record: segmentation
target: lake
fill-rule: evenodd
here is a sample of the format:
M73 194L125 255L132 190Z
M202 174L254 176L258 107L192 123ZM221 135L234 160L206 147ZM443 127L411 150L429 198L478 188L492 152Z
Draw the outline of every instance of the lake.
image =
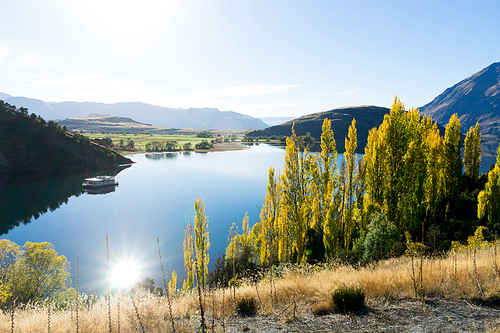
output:
M211 268L218 256L224 253L230 225L234 222L241 228L241 222L247 211L252 225L259 219L259 213L266 191L268 169L272 166L282 170L285 150L281 147L260 144L244 150L223 152L142 154L129 156L135 163L131 167L115 170L116 178L120 184L114 191L102 194L88 194L82 192L81 184L85 177L95 176L89 172L36 178L19 175L0 177L0 232L2 236L22 246L26 241L52 243L58 252L66 256L71 263L72 280L74 286L76 281L76 254L80 259L80 291L103 293L106 289L106 233L109 238L110 264L116 263L115 253L119 260L134 259L140 263L141 277L153 277L160 286L162 280L157 249L157 238L159 238L164 267L169 273L174 269L178 275L178 288L182 287L182 281L185 276L183 265L183 241L185 228L189 221L194 218L194 203L198 196L205 200L205 214L209 218ZM484 159L482 171L486 171L495 159Z
M128 156L136 163L115 175L120 185L110 193L93 195L82 192L81 184L85 177L95 175L82 173L41 179L16 181L4 179L0 208L1 229L2 237L22 245L27 241L52 243L58 252L66 256L71 263L73 286L76 281L76 254L80 259L80 291L94 290L101 293L105 290L107 276L105 234L109 236L110 264L115 263L115 252L120 261L132 257L141 263L141 277L154 277L159 285L162 280L157 249L157 239L159 237L164 268L169 272L175 270L178 275L178 287L182 287L182 280L185 276L183 265L183 240L185 228L190 219L194 219L194 203L198 196L205 200L205 213L208 217L211 247L209 251L211 264L226 250L229 228L234 221L239 227L247 211L252 225L258 220L260 207L266 193L268 170L271 166L282 168L285 149L279 147L262 144L244 150L206 153L177 153L143 154Z

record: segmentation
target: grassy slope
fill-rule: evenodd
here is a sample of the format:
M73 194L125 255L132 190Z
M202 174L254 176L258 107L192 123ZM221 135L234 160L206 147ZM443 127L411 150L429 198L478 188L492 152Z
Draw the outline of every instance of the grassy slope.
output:
M415 286L412 279L412 264L418 276L420 260L412 261L410 257L401 257L381 261L366 267L357 268L343 265L317 266L285 266L280 271L280 276L272 281L267 276L255 284L249 281L243 283L234 291L227 289L213 289L204 293L206 322L210 325L215 317L216 330L222 330L222 322L229 320L236 307L235 300L251 297L257 301L257 313L262 315L273 314L279 318L291 318L294 310L297 317L308 316L323 302L327 301L334 290L343 285L361 287L368 299L369 306L402 299L413 298L415 294ZM473 255L465 253L451 254L431 259L423 258L422 274L423 288L426 298L441 297L455 299L463 298L468 299L480 298L488 300L497 293L500 278L495 269L500 258L496 247L491 247L477 252L476 261L476 274L474 274ZM112 326L116 329L118 321L118 303L120 307L120 326L123 331L132 332L141 332L141 323L147 332L171 332L171 323L168 316L169 306L166 298L143 292L130 295L114 295L111 300ZM196 332L199 325L199 310L198 296L195 292L179 293L173 294L172 307L177 331ZM79 329L83 332L108 332L108 307L105 299L101 298L91 307L82 306L79 312ZM45 331L47 327L48 309L42 306L32 308L15 310L14 327L20 331ZM51 329L56 332L75 331L77 323L74 309L56 312L52 309L50 320ZM8 312L2 312L0 316L0 331L10 331L11 319Z

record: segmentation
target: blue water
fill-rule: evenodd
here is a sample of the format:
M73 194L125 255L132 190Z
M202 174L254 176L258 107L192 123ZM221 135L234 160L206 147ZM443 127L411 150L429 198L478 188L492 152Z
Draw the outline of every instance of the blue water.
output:
M1 237L22 245L27 241L52 243L58 252L66 256L71 263L73 286L76 281L76 254L80 259L80 291L94 290L101 293L106 289L106 249L105 234L109 236L110 264L116 263L115 254L121 260L133 257L140 262L142 277L154 277L159 285L162 280L157 250L157 238L159 238L164 267L169 273L174 269L179 276L178 288L184 279L183 259L183 240L185 228L190 219L194 219L194 203L198 196L204 199L210 234L210 260L212 264L225 250L229 228L234 221L239 226L247 211L252 225L257 221L266 191L268 170L272 165L282 169L284 152L283 148L262 144L245 150L207 153L168 153L153 155L133 155L129 157L136 163L116 175L119 185L114 192L98 195L83 194L72 196L55 211L50 209L26 225L22 224Z

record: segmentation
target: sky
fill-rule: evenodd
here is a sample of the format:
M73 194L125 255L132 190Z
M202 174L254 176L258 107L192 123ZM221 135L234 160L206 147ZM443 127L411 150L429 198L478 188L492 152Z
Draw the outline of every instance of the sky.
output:
M236 0L15 0L0 0L0 92L55 102L71 101L112 103L137 101L167 107L210 107L225 111L236 111L256 117L269 116L298 116L345 106L374 105L390 107L396 94L407 107L420 107L430 102L447 88L493 63L500 61L500 1L426 1L396 1Z

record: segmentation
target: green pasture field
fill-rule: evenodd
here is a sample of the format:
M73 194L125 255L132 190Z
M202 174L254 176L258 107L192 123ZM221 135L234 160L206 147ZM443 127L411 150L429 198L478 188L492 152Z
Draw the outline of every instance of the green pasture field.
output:
M199 143L203 140L207 140L209 141L212 139L206 139L197 137L194 135L161 135L155 134L151 135L147 134L113 134L91 133L83 133L81 134L91 139L96 139L111 138L114 146L118 147L122 138L125 146L130 138L134 143L134 150L144 150L147 143L154 141L175 141L181 146L189 141L194 149L195 144Z

